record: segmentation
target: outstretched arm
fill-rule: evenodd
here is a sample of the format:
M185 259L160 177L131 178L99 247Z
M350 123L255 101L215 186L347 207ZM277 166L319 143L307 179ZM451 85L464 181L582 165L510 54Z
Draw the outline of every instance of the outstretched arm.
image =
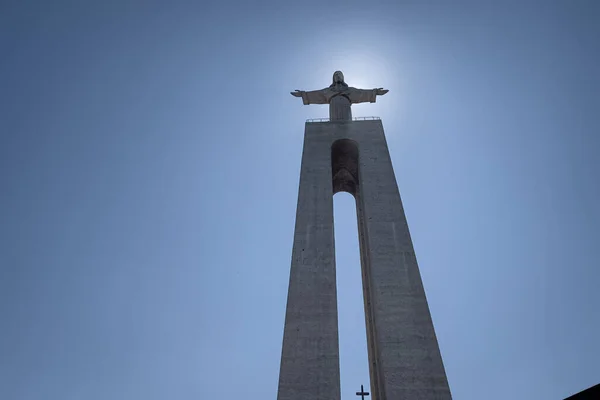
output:
M384 95L389 91L382 88L370 89L358 89L350 87L347 92L351 103L358 103L369 102L373 103L376 102L376 95Z
M328 104L328 100L324 90L304 91L296 90L295 92L291 92L292 95L296 97L301 97L304 105L313 104Z

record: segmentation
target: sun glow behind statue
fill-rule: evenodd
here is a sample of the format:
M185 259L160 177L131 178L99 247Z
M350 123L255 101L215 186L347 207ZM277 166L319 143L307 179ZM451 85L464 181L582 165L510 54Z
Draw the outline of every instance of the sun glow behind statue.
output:
M358 32L354 32L351 40L340 32L322 32L323 36L329 39L316 42L307 40L298 46L298 50L292 58L290 68L294 77L290 90L309 90L322 88L331 84L331 76L333 72L339 70L343 71L346 83L352 87L366 89L383 87L391 91L384 97L377 99L377 103L364 103L352 105L352 117L367 117L374 116L383 118L387 121L388 131L388 136L393 135L398 131L392 128L405 112L401 69L396 60L390 59L391 49L387 39L369 29L362 29ZM326 105L311 107L310 111L305 111L306 118L324 118L328 116ZM318 31L314 36L321 37Z

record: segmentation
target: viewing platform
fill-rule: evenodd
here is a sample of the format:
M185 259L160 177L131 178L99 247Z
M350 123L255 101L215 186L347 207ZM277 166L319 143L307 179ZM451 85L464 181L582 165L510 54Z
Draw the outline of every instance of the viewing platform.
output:
M330 118L315 118L313 119L307 119L306 122L308 123L312 123L331 122ZM367 117L356 117L352 118L353 121L368 120L379 120L382 118L374 116L369 116Z

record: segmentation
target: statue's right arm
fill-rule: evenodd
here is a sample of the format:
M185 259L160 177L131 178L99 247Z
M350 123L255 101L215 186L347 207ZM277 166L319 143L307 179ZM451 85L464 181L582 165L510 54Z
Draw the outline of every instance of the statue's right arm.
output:
M313 104L328 104L328 99L325 93L325 90L303 91L296 90L295 92L291 92L292 95L296 97L302 97L304 105Z
M327 104L329 103L329 99L327 98L325 90L321 89L323 90L318 90L303 92L305 93L303 97L304 97L308 100L308 104Z

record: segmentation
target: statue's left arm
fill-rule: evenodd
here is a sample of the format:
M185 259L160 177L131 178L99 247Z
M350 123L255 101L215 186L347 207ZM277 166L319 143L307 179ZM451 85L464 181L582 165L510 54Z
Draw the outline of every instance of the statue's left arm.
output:
M376 100L377 95L384 95L389 91L382 88L370 89L357 89L352 87L348 88L347 95L351 102L352 103L358 103L369 102L373 103L377 101Z

